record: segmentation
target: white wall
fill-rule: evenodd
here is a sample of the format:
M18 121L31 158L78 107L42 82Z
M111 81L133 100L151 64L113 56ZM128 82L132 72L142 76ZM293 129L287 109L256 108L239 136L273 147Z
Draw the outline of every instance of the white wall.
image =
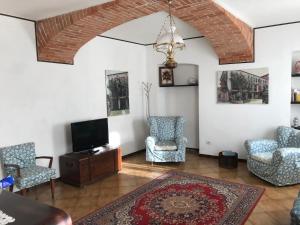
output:
M69 126L70 122L107 117L106 106L105 69L129 71L130 114L109 118L109 129L112 142L117 142L119 137L124 155L144 148L145 132L144 112L141 82L145 80L146 72L146 53L144 47L132 44L97 37L80 49L75 58L75 65L71 65L37 62L36 55L34 24L26 21L0 16L0 63L0 146L7 146L32 141L36 143L37 155L54 155L54 168L58 169L58 156L71 151L71 144Z
M246 153L243 145L245 140L255 138L272 137L276 127L280 125L290 125L291 108L290 101L291 77L291 62L292 52L296 50L300 50L300 43L299 39L300 31L300 24L293 24L289 25L255 30L255 63L251 63L224 65L218 65L218 58L209 43L206 39L196 39L186 41L187 46L185 50L177 54L176 59L179 63L191 63L199 65L199 152L202 154L217 155L219 151L227 149L239 152L240 158L245 158ZM216 71L222 70L259 68L268 66L270 74L269 105L228 105L216 103ZM155 81L157 76L157 65L163 61L163 57L155 53L150 46L147 50L147 68L149 79ZM157 112L162 113L167 110L166 100L173 94L168 90L159 88L152 98L155 103L157 108ZM180 101L174 101L174 104L182 105L182 110L188 110ZM188 99L187 95L181 93Z

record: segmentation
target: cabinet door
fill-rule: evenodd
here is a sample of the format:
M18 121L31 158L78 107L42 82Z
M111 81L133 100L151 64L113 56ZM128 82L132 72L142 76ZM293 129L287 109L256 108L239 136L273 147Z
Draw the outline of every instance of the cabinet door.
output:
M81 159L79 168L80 172L80 183L81 185L86 183L90 181L89 165L88 160L89 159L84 159L86 160L82 160Z
M63 181L75 183L79 183L80 176L79 173L79 165L78 161L76 161L70 158L66 157L62 157L61 156L60 161L61 177Z
M104 176L114 173L115 169L115 151L108 151L94 156L90 159L91 165L91 169L90 171L92 180L95 180Z

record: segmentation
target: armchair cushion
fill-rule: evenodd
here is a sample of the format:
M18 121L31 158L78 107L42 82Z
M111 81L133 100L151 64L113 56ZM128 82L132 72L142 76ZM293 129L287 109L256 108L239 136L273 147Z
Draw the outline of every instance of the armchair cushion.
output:
M158 128L158 134L159 140L163 141L167 141L174 140L175 138L175 132L176 118L174 117L168 117L163 119L159 118L158 118L157 122Z
M159 141L159 143L158 141L154 147L154 150L159 151L172 151L177 150L177 146L175 142L173 141Z
M263 163L269 164L273 163L272 162L273 153L271 152L258 152L260 153L255 153L251 155L251 157L252 159Z
M45 167L37 166L32 166L30 167L21 169L21 177L17 178L16 179L16 184L19 189L27 188L43 183L48 182L51 178L55 178L55 169Z

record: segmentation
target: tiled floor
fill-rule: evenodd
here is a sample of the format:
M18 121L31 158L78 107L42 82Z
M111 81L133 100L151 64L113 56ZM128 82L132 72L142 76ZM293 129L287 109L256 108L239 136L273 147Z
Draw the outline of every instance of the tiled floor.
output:
M55 200L51 200L50 188L47 186L42 186L35 190L29 192L27 196L42 202L62 209L69 213L74 221L80 218L129 192L142 185L150 181L154 178L169 170L174 169L215 178L223 179L235 182L257 185L265 188L265 193L251 215L246 223L248 225L267 225L271 224L282 225L287 225L291 222L289 213L294 200L300 189L300 185L284 187L275 187L261 180L248 172L245 162L239 162L239 168L230 170L219 168L217 160L212 158L200 157L197 154L189 152L187 154L187 159L185 163L153 164L145 162L145 153L142 152L124 159L123 164L123 170L117 175L112 176L80 189L60 182L57 183L56 194Z

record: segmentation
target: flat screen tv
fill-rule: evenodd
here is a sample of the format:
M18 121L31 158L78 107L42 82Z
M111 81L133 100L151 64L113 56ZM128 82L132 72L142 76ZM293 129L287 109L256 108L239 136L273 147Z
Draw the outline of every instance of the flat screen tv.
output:
M106 145L108 142L108 125L107 118L103 118L105 119L101 119L71 123L72 143L74 152L89 151L93 150L92 149Z

